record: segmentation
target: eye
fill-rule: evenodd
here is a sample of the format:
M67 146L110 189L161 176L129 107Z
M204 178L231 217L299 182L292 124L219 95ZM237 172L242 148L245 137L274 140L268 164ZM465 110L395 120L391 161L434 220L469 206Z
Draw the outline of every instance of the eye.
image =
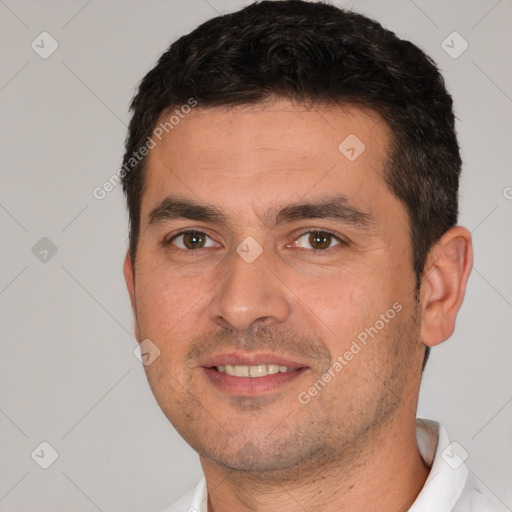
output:
M167 243L167 245L174 245L180 249L185 250L189 250L200 249L208 247L218 247L219 245L214 242L210 237L203 232L195 230L187 230L179 233L170 239Z
M313 231L309 231L301 235L293 244L295 247L308 248L312 247L315 250L322 251L338 245L342 245L343 241L330 232L322 230L317 230Z

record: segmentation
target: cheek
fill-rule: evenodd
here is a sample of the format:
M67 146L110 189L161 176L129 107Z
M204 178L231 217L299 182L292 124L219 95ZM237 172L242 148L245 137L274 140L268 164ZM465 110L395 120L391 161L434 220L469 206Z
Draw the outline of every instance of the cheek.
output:
M137 309L137 314L141 335L152 336L165 339L174 335L174 331L183 329L204 306L205 293L209 289L202 276L191 278L179 278L168 268L161 267L147 269L138 276L136 293Z
M356 340L375 340L367 355L389 350L389 343L385 341L395 323L398 316L397 311L408 299L407 289L409 282L400 277L397 268L378 266L355 272L340 272L333 278L316 281L314 285L296 282L296 293L302 302L301 307L309 318L312 326L316 325L320 332L333 357L344 354Z
M393 303L389 289L389 285L383 282L381 272L376 275L371 274L373 268L350 268L348 266L321 276L317 275L314 279L304 279L304 275L290 275L287 284L297 298L296 302L297 306L310 316L313 322L323 324L329 334L346 336L347 331L364 323L380 312L384 312Z
M145 279L141 278L138 283L137 294L137 318L141 338L151 340L159 349L159 355L151 364L144 367L148 381L161 407L174 409L182 387L187 378L183 362L188 346L188 340L194 335L195 323L194 318L202 303L198 304L199 294L191 291L190 287L173 278L164 272L148 272Z

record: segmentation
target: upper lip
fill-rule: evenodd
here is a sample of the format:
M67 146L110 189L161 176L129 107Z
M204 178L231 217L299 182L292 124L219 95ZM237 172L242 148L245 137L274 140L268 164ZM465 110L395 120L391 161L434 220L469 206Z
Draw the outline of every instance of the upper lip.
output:
M271 353L265 352L252 352L234 351L236 352L222 353L213 355L205 359L200 365L204 367L209 368L221 365L232 365L253 366L265 364L275 364L287 367L291 369L296 369L308 366L301 363L285 357Z

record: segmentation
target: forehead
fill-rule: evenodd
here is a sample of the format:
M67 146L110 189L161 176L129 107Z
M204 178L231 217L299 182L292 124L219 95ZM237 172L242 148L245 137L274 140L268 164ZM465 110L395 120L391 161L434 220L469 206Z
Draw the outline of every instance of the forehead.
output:
M354 142L356 136L365 146L365 156L379 158L387 146L390 132L387 124L377 112L371 110L349 105L310 107L283 99L260 104L228 107L205 108L197 107L168 129L160 140L153 138L158 145L150 154L150 160L158 156L173 156L177 159L202 163L202 155L207 153L210 158L220 158L223 162L228 154L239 157L248 152L268 149L274 162L283 159L287 166L295 159L322 157L323 161L335 161L340 157L339 146L349 135ZM163 115L160 120L160 125L164 124L168 116Z
M312 108L286 100L278 100L264 104L229 108L194 108L158 140L153 136L156 145L148 155L145 192L142 207L142 217L147 217L152 207L171 193L189 197L197 202L228 201L242 211L245 204L258 205L285 203L303 198L319 199L326 191L339 192L355 200L370 203L377 192L388 193L383 177L390 137L389 127L376 112L353 106L336 106Z

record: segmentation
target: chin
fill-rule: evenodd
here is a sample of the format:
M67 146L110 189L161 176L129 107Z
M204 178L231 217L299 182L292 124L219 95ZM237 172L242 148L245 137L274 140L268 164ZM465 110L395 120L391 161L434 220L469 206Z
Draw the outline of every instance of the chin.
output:
M300 446L291 442L276 443L276 439L260 439L259 445L251 441L245 442L239 449L233 440L225 442L223 450L220 443L211 444L207 449L197 450L203 458L208 459L223 468L232 471L251 473L253 478L257 476L261 481L266 480L271 481L279 476L280 479L292 478L308 466L323 465L322 449L311 446Z

